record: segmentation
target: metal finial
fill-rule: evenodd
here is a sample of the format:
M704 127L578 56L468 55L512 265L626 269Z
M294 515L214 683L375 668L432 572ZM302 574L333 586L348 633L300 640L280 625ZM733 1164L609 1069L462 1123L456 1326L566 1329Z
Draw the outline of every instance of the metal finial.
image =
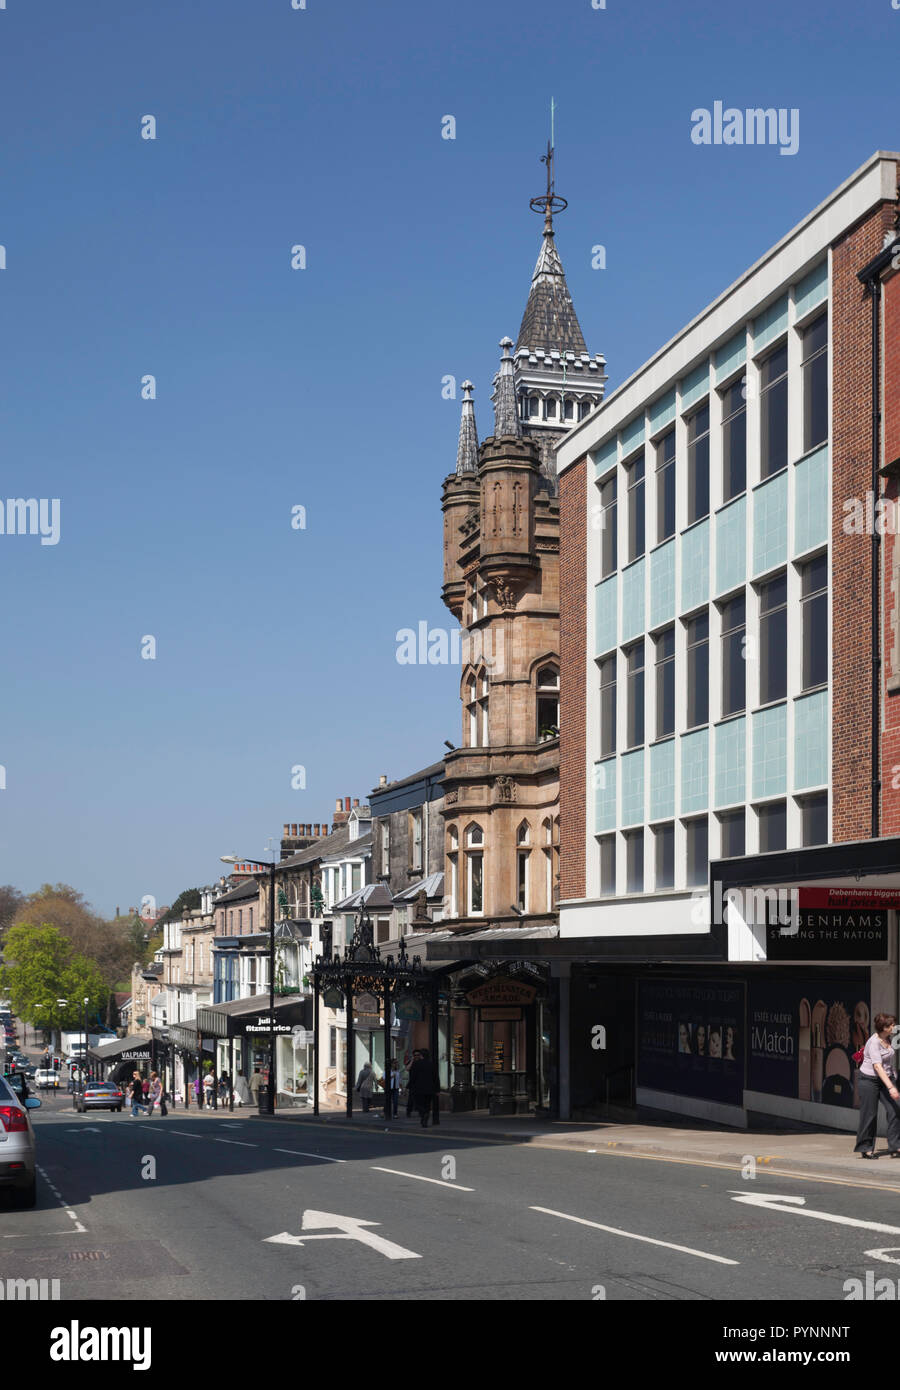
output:
M554 187L553 160L554 156L555 102L551 97L551 135L548 141L546 154L541 156L541 162L546 164L547 178L546 193L530 200L530 206L535 212L543 213L545 218L544 235L553 235L552 217L554 212L559 212L567 208L567 200L555 194Z

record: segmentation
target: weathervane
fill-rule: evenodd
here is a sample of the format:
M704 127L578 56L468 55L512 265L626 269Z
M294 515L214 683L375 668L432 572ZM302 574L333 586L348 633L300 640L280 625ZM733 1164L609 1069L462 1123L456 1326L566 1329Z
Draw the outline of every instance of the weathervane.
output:
M551 97L551 133L546 155L541 156L541 162L545 163L547 171L547 186L546 193L530 200L530 208L545 215L545 234L553 234L552 219L553 213L564 210L567 206L567 200L555 194L553 172L555 108L555 101Z

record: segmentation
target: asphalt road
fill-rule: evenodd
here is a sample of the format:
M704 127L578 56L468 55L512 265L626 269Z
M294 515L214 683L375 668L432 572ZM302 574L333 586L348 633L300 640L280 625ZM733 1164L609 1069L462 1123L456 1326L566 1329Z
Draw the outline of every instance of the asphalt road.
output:
M738 1170L612 1153L563 1152L505 1143L454 1139L400 1119L387 1131L382 1117L345 1125L171 1113L165 1120L104 1112L76 1115L68 1095L48 1096L33 1116L38 1142L38 1207L29 1213L0 1208L0 1278L58 1278L61 1299L158 1300L224 1299L523 1300L776 1300L843 1301L848 1277L900 1278L900 1172L896 1190L815 1180L743 1178ZM760 1206L774 1196L798 1202Z

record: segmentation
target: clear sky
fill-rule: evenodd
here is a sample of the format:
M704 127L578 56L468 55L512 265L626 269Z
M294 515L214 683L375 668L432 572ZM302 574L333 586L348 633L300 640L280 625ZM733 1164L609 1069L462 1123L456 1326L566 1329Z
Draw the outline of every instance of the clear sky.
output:
M879 0L855 10L834 0L722 5L721 0L606 0L426 3L421 0L198 0L7 1L0 11L0 214L2 334L0 497L60 498L60 542L1 535L0 878L29 891L45 880L72 882L104 913L214 879L222 852L259 853L285 822L330 818L338 794L365 797L382 772L399 778L441 757L444 739L460 741L459 668L396 663L398 628L452 625L442 605L441 482L454 465L460 399L442 399L442 378L473 379L480 438L491 432L489 393L502 335L516 336L541 235L527 200L542 191L551 95L556 101L557 191L570 201L557 223L558 243L589 350L605 352L612 389L876 150L900 146L893 77L900 48L900 11ZM717 102L799 110L799 150L692 143L691 112ZM291 269L292 246L306 247L306 270ZM156 376L156 400L141 399L144 375ZM606 247L606 270L591 268L596 244ZM291 529L295 506L306 507L306 529ZM156 117L156 140L141 138L146 115ZM156 639L156 659L142 659L142 638ZM446 115L456 118L456 139L441 138Z

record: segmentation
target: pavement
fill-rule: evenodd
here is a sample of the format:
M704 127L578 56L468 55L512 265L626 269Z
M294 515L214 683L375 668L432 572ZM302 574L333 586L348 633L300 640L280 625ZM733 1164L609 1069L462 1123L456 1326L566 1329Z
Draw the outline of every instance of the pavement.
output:
M746 1170L752 1164L776 1177L795 1174L900 1189L900 1160L889 1160L886 1140L880 1138L876 1146L878 1162L866 1162L853 1152L855 1136L848 1132L781 1127L777 1125L746 1131L696 1123L672 1125L655 1120L636 1122L558 1121L532 1116L498 1116L442 1112L435 1134L505 1144L525 1144L534 1147L592 1153L612 1151L671 1161L681 1161ZM274 1117L276 1123L328 1127L347 1127L357 1130L386 1126L383 1111L359 1112L349 1119L343 1111L322 1112L318 1118L306 1110L285 1110ZM402 1106L400 1117L389 1122L390 1129L421 1136L421 1127L416 1117L408 1121ZM255 1111L246 1110L244 1116L259 1120Z

